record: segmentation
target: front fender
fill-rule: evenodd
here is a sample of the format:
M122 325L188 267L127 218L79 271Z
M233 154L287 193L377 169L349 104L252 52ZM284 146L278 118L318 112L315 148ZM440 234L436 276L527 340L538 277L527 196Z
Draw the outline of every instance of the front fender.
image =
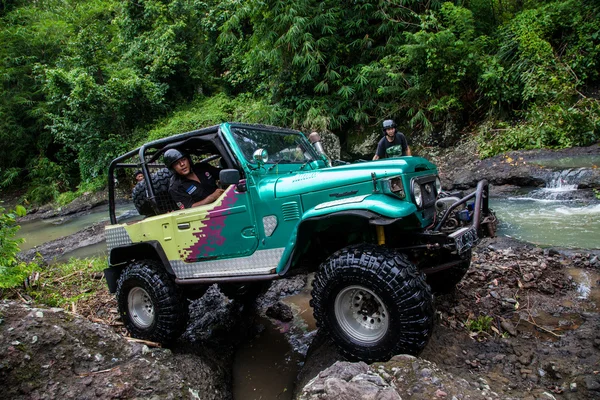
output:
M417 211L417 207L413 203L407 202L390 195L382 194L368 194L370 195L355 196L331 201L319 204L313 208L304 213L302 221L325 215L343 212L360 211L368 211L379 215L385 218L398 219L406 217L413 214Z
M290 240L283 253L277 268L277 273L283 275L287 272L291 265L297 245L298 234L303 225L307 222L325 218L343 216L350 216L369 220L369 223L377 225L384 225L392 223L400 219L413 215L417 211L417 207L413 204L384 194L372 194L360 196L350 197L319 204L312 209L304 213L302 218L293 231Z

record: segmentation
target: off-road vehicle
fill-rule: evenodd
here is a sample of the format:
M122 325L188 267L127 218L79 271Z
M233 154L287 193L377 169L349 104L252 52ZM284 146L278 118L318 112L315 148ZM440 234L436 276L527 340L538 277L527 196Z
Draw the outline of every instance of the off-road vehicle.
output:
M323 151L318 133L307 137L301 132L268 126L224 123L218 125L150 142L114 160L109 167L109 208L111 224L106 227L109 267L104 271L110 291L116 294L121 319L132 336L165 343L176 339L185 329L188 318L188 301L202 295L209 286L216 283L227 296L254 290L271 280L288 276L298 270L315 271L311 303L319 329L326 330L347 358L368 361L383 360L400 353L417 354L424 348L432 332L434 317L432 291L450 289L460 281L470 265L471 251L489 218L487 181L481 181L474 192L467 195L443 192L435 165L421 157L402 157L352 163L330 160ZM195 162L209 162L221 168L219 178L224 192L213 204L179 210L168 195L170 171L161 162L163 152L173 148L187 154ZM144 219L127 223L117 223L115 198L116 182L124 168L142 169L145 179L133 189L133 201Z

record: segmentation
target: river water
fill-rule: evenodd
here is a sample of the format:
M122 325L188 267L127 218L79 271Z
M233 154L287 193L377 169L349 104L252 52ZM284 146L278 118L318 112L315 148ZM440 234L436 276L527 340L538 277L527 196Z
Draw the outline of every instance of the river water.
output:
M549 183L547 188L527 190L518 195L506 198L491 198L490 204L499 219L498 234L541 245L574 248L600 249L600 200L573 200L577 185L561 179ZM303 360L303 355L290 345L284 334L286 325L273 325L269 319L261 319L260 323L265 327L258 335L236 351L233 374L233 385L234 399L291 399L295 381ZM72 234L93 224L108 220L107 206L99 206L76 218L35 221L22 224L19 235L27 241L20 246L23 251L52 240ZM316 329L310 305L310 283L301 293L282 300L295 310L295 323L306 333ZM65 261L72 257L81 258L106 254L106 243L102 242L63 255L56 262ZM582 282L582 293L590 292L585 284L587 278L578 271L570 271L571 275ZM121 213L132 213L133 206L120 209Z
M600 203L595 202L589 203L578 201L566 201L542 199L525 196L523 197L511 197L507 199L490 199L490 206L495 212L500 222L498 226L498 235L507 236L544 247L552 246L569 248L600 249Z

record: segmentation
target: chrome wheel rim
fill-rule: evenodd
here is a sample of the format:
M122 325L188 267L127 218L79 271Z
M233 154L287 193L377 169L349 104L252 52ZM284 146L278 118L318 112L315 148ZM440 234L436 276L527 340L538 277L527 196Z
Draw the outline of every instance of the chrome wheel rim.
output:
M335 299L334 308L335 316L338 323L343 332L354 340L366 344L377 342L387 333L389 326L389 316L388 311L383 302L374 292L362 286L355 285L345 288L339 292Z
M128 310L132 321L138 328L148 328L153 323L155 316L154 307L148 293L143 288L136 287L129 292L128 299Z

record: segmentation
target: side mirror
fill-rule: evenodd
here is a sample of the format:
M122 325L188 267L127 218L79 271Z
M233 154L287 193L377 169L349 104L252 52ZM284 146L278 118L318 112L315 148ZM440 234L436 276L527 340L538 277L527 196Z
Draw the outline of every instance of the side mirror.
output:
M253 154L253 159L258 163L259 167L265 164L268 160L268 153L265 149L261 148L258 148Z
M225 186L230 185L236 185L239 183L240 179L240 174L238 170L234 169L225 169L220 171L219 176L220 183Z

